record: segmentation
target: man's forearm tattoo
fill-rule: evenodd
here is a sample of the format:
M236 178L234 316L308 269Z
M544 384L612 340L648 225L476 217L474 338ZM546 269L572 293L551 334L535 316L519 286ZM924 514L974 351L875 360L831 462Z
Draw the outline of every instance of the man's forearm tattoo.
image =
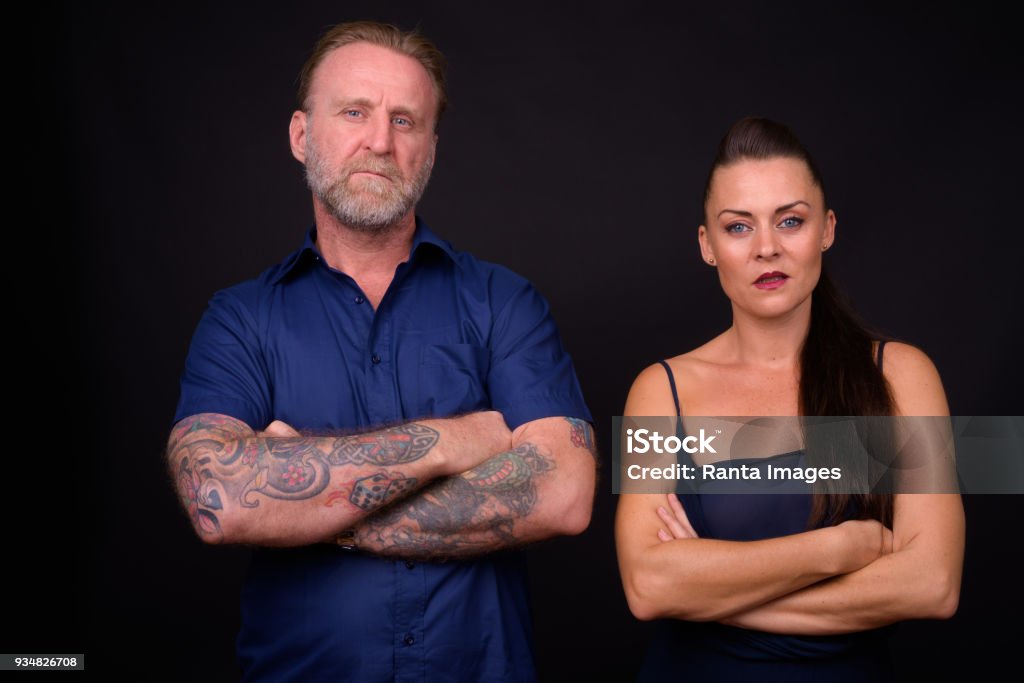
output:
M416 478L405 478L400 472L392 476L382 471L373 475L357 480L352 488L349 500L355 506L368 511L376 509L389 502L399 495L415 487L416 483Z
M594 443L594 436L593 429L589 423L577 418L567 417L565 418L570 425L570 439L574 446L587 449L595 458L597 457L596 450Z
M526 517L533 511L537 502L536 477L555 468L555 461L541 452L535 445L527 443L495 456L470 471L434 483L411 498L384 509L365 520L361 533L367 548L377 553L438 559L471 555L494 549L496 540L499 546L514 546L517 542L514 527L516 520Z
M383 466L407 463L421 458L436 444L439 435L437 431L419 424L411 423L371 434L340 437L335 440L333 449L327 456L331 465L370 463Z
M320 494L330 484L330 467L349 465L392 466L415 461L425 456L438 442L439 432L414 422L369 434L337 437L330 441L302 437L260 438L242 421L220 415L200 414L183 420L174 429L168 446L172 467L177 459L175 477L182 502L197 529L206 534L221 535L217 512L225 508L218 488L243 508L257 507L261 496L284 500L305 500ZM382 471L355 481L348 500L365 511L375 509L416 485L415 479ZM324 451L323 444L331 444Z

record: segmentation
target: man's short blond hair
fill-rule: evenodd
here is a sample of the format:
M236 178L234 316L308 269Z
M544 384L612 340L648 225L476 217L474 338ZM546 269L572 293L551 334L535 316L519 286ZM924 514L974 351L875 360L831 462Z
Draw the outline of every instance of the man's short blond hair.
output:
M309 92L315 71L326 56L335 49L354 43L364 42L384 47L417 60L427 72L433 84L437 102L435 122L436 127L447 105L446 83L445 78L446 58L434 44L416 31L404 31L392 25L370 21L345 22L334 26L320 38L300 72L297 95L297 103L300 110L309 112Z

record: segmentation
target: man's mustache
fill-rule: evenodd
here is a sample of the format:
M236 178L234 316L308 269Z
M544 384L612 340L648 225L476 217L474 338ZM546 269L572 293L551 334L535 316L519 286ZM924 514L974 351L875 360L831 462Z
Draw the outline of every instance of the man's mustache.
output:
M353 163L346 173L346 177L350 177L356 173L365 172L372 173L383 176L391 180L401 176L397 167L392 163L381 160L365 159Z

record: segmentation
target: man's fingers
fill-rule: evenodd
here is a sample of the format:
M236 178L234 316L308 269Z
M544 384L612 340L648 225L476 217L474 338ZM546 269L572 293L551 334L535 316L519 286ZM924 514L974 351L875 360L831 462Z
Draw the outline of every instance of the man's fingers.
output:
M278 420L274 420L259 434L266 437L293 437L302 436L299 432L285 422Z

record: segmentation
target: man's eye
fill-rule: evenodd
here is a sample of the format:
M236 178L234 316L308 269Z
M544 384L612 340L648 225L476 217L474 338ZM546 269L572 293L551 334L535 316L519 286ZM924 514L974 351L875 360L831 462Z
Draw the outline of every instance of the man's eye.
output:
M404 117L396 117L392 120L396 125L403 126L411 126L412 122L408 119Z
M362 116L362 112L355 110L347 110L343 113L345 117L353 118L357 118Z

